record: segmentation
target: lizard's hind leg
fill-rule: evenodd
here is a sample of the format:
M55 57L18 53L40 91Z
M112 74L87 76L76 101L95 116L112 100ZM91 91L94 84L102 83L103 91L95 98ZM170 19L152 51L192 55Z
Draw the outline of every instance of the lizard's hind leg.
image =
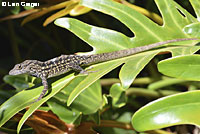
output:
M80 74L85 74L94 73L98 71L88 71L94 68L91 66L85 70L81 71Z
M87 74L92 73L93 73L97 71L87 71L92 69L92 67L88 68L90 69L84 70L81 66L77 65L75 66L71 67L71 69L77 72L79 72L79 74L85 74L89 75Z

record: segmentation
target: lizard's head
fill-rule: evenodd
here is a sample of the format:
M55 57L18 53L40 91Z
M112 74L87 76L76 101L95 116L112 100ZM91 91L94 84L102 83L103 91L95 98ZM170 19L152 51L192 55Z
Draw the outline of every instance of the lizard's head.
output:
M13 75L26 74L34 75L36 70L35 67L36 67L36 63L35 65L36 61L34 60L26 60L23 62L15 65L13 69L9 71L9 75Z

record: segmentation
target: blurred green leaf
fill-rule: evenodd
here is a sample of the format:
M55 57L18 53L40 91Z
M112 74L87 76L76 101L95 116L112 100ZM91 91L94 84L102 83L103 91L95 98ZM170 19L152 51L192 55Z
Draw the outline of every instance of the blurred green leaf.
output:
M11 10L10 10L12 14L18 14L20 11L20 6L12 6Z
M121 83L117 83L113 85L112 86L110 89L110 95L112 98L112 105L115 107L119 108L125 105L127 100L125 92L125 89L122 88L120 84Z
M80 117L81 112L75 111L70 109L65 106L67 105L63 105L65 104L58 101L55 99L49 99L51 100L47 102L48 105L53 112L55 114L63 121L68 124L70 124L74 123L75 120L78 119L79 115Z
M101 121L100 118L100 112L99 111L93 114L91 114L89 115L87 120L92 121L99 125Z
M120 114L120 117L116 120L121 122L125 122L129 123L131 121L132 113L128 112L124 112L121 116Z
M67 1L69 2L68 5L69 3L68 7L66 3L66 8L63 9L59 11L47 18L43 24L43 26L46 26L50 23L56 19L66 15L70 13L70 11L78 4L74 1Z
M34 8L35 7L27 6L22 7L26 10L29 10Z
M200 55L188 55L184 56L181 56L172 58L159 62L158 67L159 72L160 72L168 76L184 79L189 80L199 81L200 80L200 76L198 75L196 75L200 73Z
M36 84L41 83L41 80L38 78L33 77L26 75L19 75L15 76L7 75L5 76L4 76L3 80L7 83L11 85L17 89L19 91L24 90L22 89L26 89L35 85Z
M161 88L176 84L183 83L187 82L187 80L178 79L174 78L167 78L165 79L151 83L150 85L149 83L148 89L151 90L157 90Z
M161 98L146 105L139 110L133 115L132 120L132 124L134 128L138 131L145 131L158 129L175 125L186 124L191 124L199 126L200 124L200 119L199 121L200 116L199 111L200 113L200 91L189 91L191 92L187 92L174 95Z
M77 5L70 11L69 15L74 16L76 16L80 15L85 14L91 11L92 9L79 5Z

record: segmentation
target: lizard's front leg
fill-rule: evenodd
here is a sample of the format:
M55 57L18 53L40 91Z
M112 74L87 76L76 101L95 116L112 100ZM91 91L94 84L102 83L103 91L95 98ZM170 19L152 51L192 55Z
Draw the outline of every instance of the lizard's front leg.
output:
M46 77L42 77L41 80L42 78L42 83L44 87L44 89L43 89L41 94L40 95L34 102L36 102L42 99L43 95L44 96L48 89L48 83Z

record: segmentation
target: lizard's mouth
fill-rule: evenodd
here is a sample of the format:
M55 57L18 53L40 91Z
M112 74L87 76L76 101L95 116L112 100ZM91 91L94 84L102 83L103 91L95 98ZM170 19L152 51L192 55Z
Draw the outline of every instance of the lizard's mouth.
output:
M18 75L23 73L19 70L15 70L13 69L9 71L9 75Z

